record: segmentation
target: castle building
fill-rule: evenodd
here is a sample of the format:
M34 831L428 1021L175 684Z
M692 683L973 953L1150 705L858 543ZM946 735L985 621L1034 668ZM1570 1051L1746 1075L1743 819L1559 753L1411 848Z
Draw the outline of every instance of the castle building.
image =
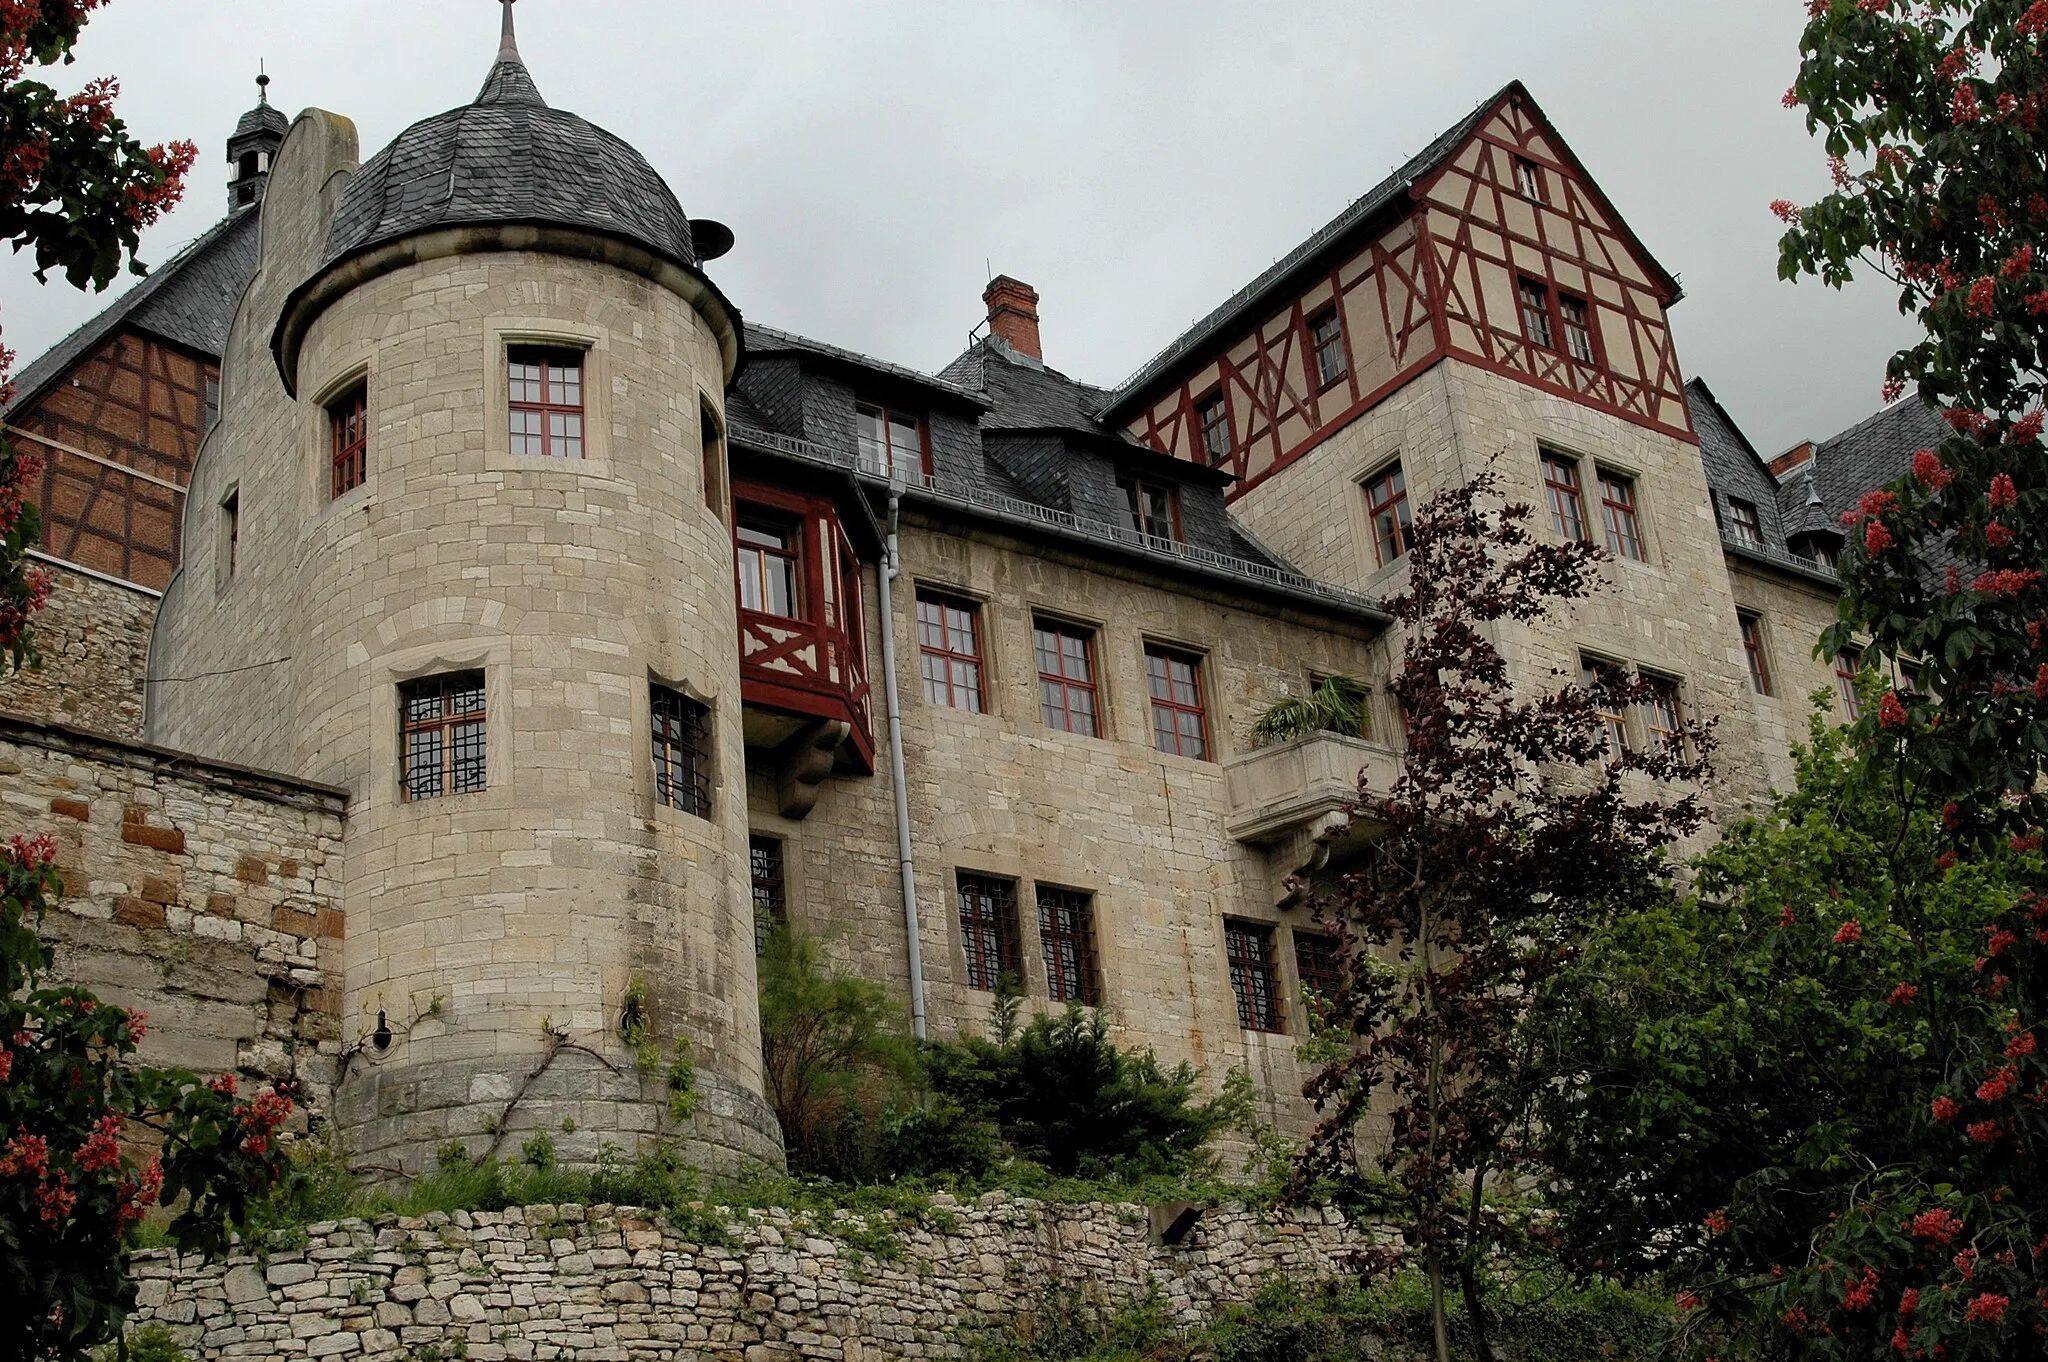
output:
M1112 390L1074 381L1047 360L1035 290L1005 275L988 284L977 340L935 375L745 321L712 279L731 232L695 218L626 142L546 103L517 50L508 9L501 49L475 102L417 123L364 163L346 118L256 107L234 133L230 216L22 375L5 427L46 454L44 557L58 576L41 669L0 683L0 798L62 843L61 967L119 1001L156 1009L161 1056L294 1077L365 1165L415 1174L451 1139L481 1153L545 1130L570 1159L673 1135L711 1168L781 1158L761 1074L755 952L778 919L819 935L834 963L896 990L920 1035L983 1027L1006 974L1033 1008L1102 1007L1121 1041L1221 1076L1247 1067L1276 1121L1301 1128L1300 994L1333 968L1298 886L1343 864L1357 782L1383 789L1399 769L1400 717L1384 689L1400 645L1379 602L1401 582L1413 505L1490 467L1551 533L1608 547L1599 595L1503 643L1532 684L1623 668L1661 683L1657 703L1610 718L1617 742L1655 744L1688 712L1719 720L1717 819L1786 782L1815 688L1847 689L1857 659L1815 660L1812 642L1834 613L1840 511L1934 436L1924 408L1898 404L1840 437L1763 460L1702 381L1684 382L1666 315L1681 293L1519 83L1499 92ZM1259 747L1251 730L1267 706L1339 674L1374 688L1367 727Z

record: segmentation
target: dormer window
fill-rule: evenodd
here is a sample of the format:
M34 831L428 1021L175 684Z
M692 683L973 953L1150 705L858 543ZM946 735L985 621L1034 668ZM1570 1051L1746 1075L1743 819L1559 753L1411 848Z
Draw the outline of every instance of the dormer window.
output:
M876 404L858 403L856 409L858 446L862 468L886 478L899 471L910 479L931 473L928 430L923 417L892 410Z
M1148 537L1179 542L1184 540L1178 493L1178 489L1168 484L1125 476L1118 478L1118 485L1125 497L1127 522L1131 528Z
M1756 505L1748 501L1731 497L1728 499L1729 513L1728 528L1732 539L1739 544L1752 548L1763 548L1763 542L1759 514Z
M1194 410L1203 448L1212 467L1220 464L1231 454L1232 442L1227 403L1220 387L1197 401Z
M583 351L532 346L513 346L508 349L509 410L509 449L512 454L577 459L584 457Z

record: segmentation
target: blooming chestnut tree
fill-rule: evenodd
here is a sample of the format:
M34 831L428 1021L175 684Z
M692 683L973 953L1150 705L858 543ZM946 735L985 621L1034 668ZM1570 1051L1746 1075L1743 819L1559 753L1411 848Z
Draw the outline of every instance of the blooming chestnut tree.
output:
M177 202L198 149L188 141L146 147L131 135L113 109L119 82L101 77L68 96L37 76L54 65L67 64L87 16L106 0L0 0L0 238L18 250L33 249L38 280L56 269L73 287L103 289L120 273L124 260L135 273L143 272L136 258L141 233ZM0 443L0 651L17 667L33 657L27 620L43 602L51 585L47 571L29 566L24 553L39 534L37 510L26 498L42 467L35 456ZM0 391L5 393L14 355L0 345Z
M77 988L47 984L52 955L35 923L60 887L52 838L15 838L0 856L0 1285L0 1357L71 1359L115 1337L136 1293L127 1270L136 1227L153 1205L171 1207L170 1238L185 1250L218 1253L253 1205L289 1176L290 1163L277 1134L294 1109L289 1095L274 1088L241 1098L232 1074L204 1082L190 1073L152 1069L133 1062L146 1020Z
M1850 515L1841 618L1822 640L1828 650L1867 640L1877 656L1918 662L1920 685L1882 697L1855 729L1868 750L1899 749L1919 793L1938 814L1946 866L2001 845L2023 854L2039 849L2048 812L2048 460L2042 434L2048 358L2048 0L1812 0L1788 106L1801 108L1831 157L1835 191L1805 208L1782 202L1781 274L1844 284L1860 270L1888 278L1926 335L1889 361L1887 396L1911 391L1943 412L1950 434L1914 456L1909 474L1866 495ZM1965 1328L1919 1290L1912 1310L1884 1301L1902 1320L1881 1347L1903 1356L2038 1356L2048 1319L2039 1259L2048 1249L2048 1191L2039 1179L2048 1144L2048 1071L2037 1048L2048 1000L2048 914L2033 882L1984 928L1973 998L1941 1021L1953 1039L1947 1080L1923 1101L1947 1134L1931 1154L1869 1170L1868 1204L1847 1210L1811 1244L1809 1264L1786 1264L1788 1298L1808 1288L1797 1275L1868 1267L1888 1292L1887 1252L1928 1238L1891 1217L1898 1205L1939 1191L1968 1203L1952 1238L1939 1243L1970 1283L1997 1265L2004 1280L1971 1293L1951 1283ZM1787 1307L1787 1337L1816 1316L1804 1297ZM1808 1351L1855 1352L1808 1331Z
M1654 686L1621 676L1602 679L1597 697L1572 683L1529 694L1513 686L1498 638L1589 592L1601 550L1585 543L1539 543L1528 531L1528 504L1493 505L1492 473L1432 497L1413 524L1407 589L1386 603L1405 632L1405 657L1395 685L1409 733L1401 774L1384 796L1367 795L1356 815L1374 826L1363 864L1317 912L1339 942L1344 968L1325 1021L1345 1042L1306 1087L1322 1116L1300 1169L1304 1179L1336 1186L1353 1205L1375 1204L1367 1162L1390 1176L1414 1263L1429 1281L1438 1359L1449 1362L1444 1293L1460 1292L1479 1358L1491 1359L1483 1296L1496 1257L1530 1247L1527 1220L1486 1199L1489 1191L1510 1193L1534 1171L1528 1123L1534 1098L1553 1078L1532 1063L1522 1026L1536 991L1571 960L1593 927L1613 914L1638 911L1669 896L1664 850L1703 821L1698 791L1710 735L1688 722L1664 744L1639 749L1611 742L1602 715L1658 701ZM1384 1149L1360 1151L1361 1123L1373 1112L1388 1118L1392 1136Z

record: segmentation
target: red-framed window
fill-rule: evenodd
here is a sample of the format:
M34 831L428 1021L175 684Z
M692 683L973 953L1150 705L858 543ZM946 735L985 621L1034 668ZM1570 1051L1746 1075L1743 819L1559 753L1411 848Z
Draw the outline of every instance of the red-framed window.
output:
M508 348L509 446L510 453L580 460L584 453L583 351L562 347L514 346Z
M1596 471L1599 481L1608 548L1618 555L1639 561L1646 561L1637 515L1634 479L1602 468Z
M1335 999L1342 985L1341 960L1335 939L1324 933L1296 929L1292 932L1298 981L1326 1002Z
M1099 737L1098 691L1094 675L1092 631L1068 624L1041 619L1034 621L1034 647L1038 668L1042 716L1047 728Z
M1221 387L1196 400L1194 408L1203 448L1211 466L1220 464L1232 453L1232 437L1227 402Z
M329 420L332 468L331 479L331 498L337 498L363 484L366 479L367 428L367 383L358 383L326 408Z
M711 708L670 688L650 683L650 717L657 800L662 804L707 819L711 810Z
M1245 1029L1268 1032L1283 1031L1273 939L1275 934L1270 926L1227 920L1224 925L1226 954L1241 1027Z
M1379 566L1386 566L1406 553L1411 532L1412 518L1402 467L1397 461L1363 484Z
M740 605L747 610L789 618L804 617L803 576L801 569L801 526L741 508L736 527L736 565Z
M1124 496L1128 525L1137 532L1150 537L1179 542L1185 541L1178 489L1172 485L1130 476L1118 476L1117 483Z
M1040 936L1050 999L1055 1002L1078 1002L1088 1006L1098 1006L1100 998L1098 983L1092 896L1086 892L1041 885L1036 888Z
M1531 343L1543 349L1555 349L1549 302L1549 290L1545 284L1525 276L1519 278L1519 294L1524 336Z
M1657 751L1676 751L1682 749L1680 683L1675 679L1644 673L1642 679L1649 691L1640 708L1651 747Z
M969 988L994 992L1005 974L1021 981L1016 913L1016 886L1012 880L962 871L957 876L958 910Z
M1319 386L1328 387L1343 378L1348 371L1348 358L1345 339L1338 310L1334 305L1323 309L1309 319L1308 326Z
M1838 693L1843 703L1846 717L1851 723L1860 718L1860 702L1856 689L1856 680L1862 665L1862 650L1853 647L1844 649L1837 653L1834 662L1834 671Z
M928 702L978 713L984 712L983 663L980 651L977 606L973 602L922 591L917 596L920 660L925 696Z
M1610 755L1617 757L1631 750L1626 716L1604 688L1620 685L1624 677L1618 665L1581 656L1581 685L1592 698L1595 712L1605 732Z
M1587 364L1595 363L1595 352L1589 308L1583 299L1560 292L1557 299L1558 310L1568 354L1576 361Z
M411 801L482 790L486 787L486 705L484 672L474 671L442 675L406 683L400 687L402 731L402 797Z
M1762 548L1763 542L1759 513L1756 505L1748 501L1731 497L1728 501L1730 516L1731 537L1737 542L1751 548Z
M1582 542L1590 540L1578 467L1575 461L1546 452L1542 457L1542 469L1556 533L1564 540Z
M862 402L856 404L858 449L863 466L885 478L897 470L912 478L931 473L929 430L924 416L891 409L880 404Z
M1753 688L1757 694L1768 696L1772 694L1770 675L1763 637L1763 624L1761 616L1752 612L1738 611L1739 631Z
M784 847L781 839L763 836L750 836L750 878L757 955L764 952L769 937L775 929L788 925Z
M1534 161L1526 157L1517 155L1512 158L1516 191L1527 198L1540 203L1548 203L1541 169Z
M1156 749L1162 752L1206 760L1209 754L1204 703L1200 676L1201 661L1197 656L1148 644L1145 650Z

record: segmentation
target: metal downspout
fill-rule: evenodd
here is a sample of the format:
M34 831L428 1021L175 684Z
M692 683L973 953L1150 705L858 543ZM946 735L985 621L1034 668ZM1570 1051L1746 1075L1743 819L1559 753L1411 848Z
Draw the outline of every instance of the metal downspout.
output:
M885 559L880 576L879 604L882 641L885 699L894 800L899 863L906 935L913 1035L920 1040L926 1039L926 1010L921 958L921 939L914 871L897 676L892 602L894 581L900 574L898 523L901 483L892 480L888 506L888 528Z

